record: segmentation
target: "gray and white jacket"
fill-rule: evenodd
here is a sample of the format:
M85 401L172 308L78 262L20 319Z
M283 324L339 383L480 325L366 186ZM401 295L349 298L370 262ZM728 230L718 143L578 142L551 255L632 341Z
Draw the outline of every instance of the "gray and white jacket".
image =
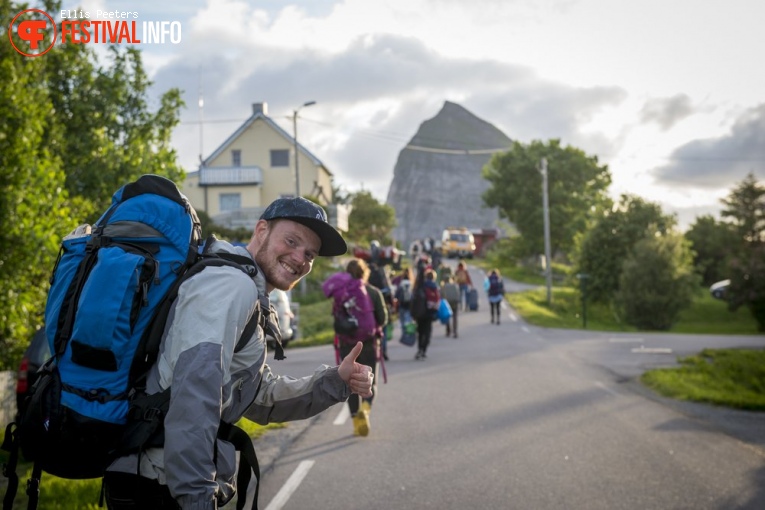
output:
M157 362L150 372L146 389L151 395L171 386L170 408L165 418L165 448L151 448L140 454L118 458L108 470L136 474L139 457L141 475L166 485L184 510L216 509L219 503L227 502L235 493L236 455L233 445L216 437L220 420L234 424L243 416L259 424L277 423L308 418L350 397L350 390L338 374L337 367L321 366L310 376L295 378L274 374L266 363L266 344L263 330L259 325L252 338L243 349L235 353L234 348L254 310L259 294L266 292L266 281L259 269L256 278L251 278L238 269L230 267L209 267L182 284L171 311ZM246 249L218 240L212 250L233 253L251 258ZM217 441L217 462L213 461Z

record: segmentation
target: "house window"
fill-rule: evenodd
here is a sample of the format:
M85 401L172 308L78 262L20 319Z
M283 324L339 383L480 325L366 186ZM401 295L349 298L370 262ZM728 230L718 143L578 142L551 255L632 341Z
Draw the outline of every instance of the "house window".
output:
M275 149L270 151L271 167L289 167L289 150L283 149Z
M241 165L241 150L233 150L231 151L232 161L232 166L235 167L240 167Z
M241 193L221 193L219 196L219 201L220 211L223 212L237 210L241 208Z

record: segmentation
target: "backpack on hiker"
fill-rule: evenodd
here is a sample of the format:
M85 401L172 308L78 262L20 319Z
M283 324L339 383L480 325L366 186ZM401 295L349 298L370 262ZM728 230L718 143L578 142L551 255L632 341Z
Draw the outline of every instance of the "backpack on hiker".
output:
M504 285L503 280L499 276L495 274L491 274L488 278L489 283L488 294L491 297L499 296L505 294Z
M441 298L439 290L437 286L434 282L430 281L425 283L424 287L426 302L426 308L432 320L436 320L438 317L438 312L441 302Z
M418 321L428 313L427 302L427 297L424 289L421 285L416 287L412 294L412 298L411 302L410 311L412 318L416 321Z
M354 346L358 341L367 341L371 339L381 337L381 329L377 324L374 313L374 306L370 297L367 292L363 281L355 278L347 272L343 271L330 276L322 285L322 289L326 297L333 298L333 315L335 331L338 335L341 342Z
M251 259L233 254L200 252L201 228L195 211L171 180L155 175L145 175L115 191L111 205L94 226L82 225L64 239L52 274L45 312L46 331L52 356L42 367L17 424L9 424L3 449L11 451L9 484L4 503L8 508L16 492L15 466L19 447L25 459L34 463L32 478L28 481L29 508L36 507L42 470L65 479L101 478L109 464L117 457L163 444L163 418L169 406L170 389L148 396L145 392L146 376L156 360L172 304L182 283L208 266L234 266L254 278L257 270ZM245 346L259 324L266 330L271 307L266 294L254 305L256 310L236 345L236 352ZM242 466L258 468L250 440ZM219 437L237 437L236 427L221 423ZM277 359L284 358L281 344L277 343ZM237 440L237 450L248 446Z
M433 281L421 284L417 286L413 294L411 309L411 314L414 319L418 321L426 317L436 321L441 298L437 287Z
M452 308L459 305L460 300L460 295L459 288L457 284L452 282L447 282L442 285L441 293L443 298L447 300Z
M410 280L401 280L398 286L396 293L396 298L400 304L406 307L410 305L412 298L412 286Z

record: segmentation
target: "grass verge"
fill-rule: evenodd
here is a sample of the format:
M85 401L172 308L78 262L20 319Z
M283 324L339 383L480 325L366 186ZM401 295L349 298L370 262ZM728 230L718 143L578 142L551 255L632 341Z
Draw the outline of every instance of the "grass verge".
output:
M330 344L333 342L334 338L332 312L332 301L326 298L323 300L300 306L299 328L300 332L300 336L295 340L288 344L288 348L293 348Z
M681 366L673 368L654 369L642 375L641 380L645 385L660 394L675 399L699 402L745 410L765 411L765 350L735 349L706 349L695 355L678 360Z
M548 306L546 296L546 289L542 287L534 290L507 295L507 302L529 323L540 327L575 329L584 329L584 312L579 293L573 287L552 287L552 304ZM699 295L688 309L684 310L679 316L678 321L670 328L669 333L700 334L741 334L752 335L759 334L756 322L747 308L740 308L734 312L729 311L725 302L712 298L707 292ZM593 303L588 303L586 310L586 329L598 331L613 331L630 332L638 329L623 322L616 311L608 305Z
M65 510L74 508L86 510L104 510L98 505L101 489L101 479L77 480L70 480L57 477L44 473L41 480L38 510ZM20 459L16 471L19 478L19 487L13 506L13 510L22 510L27 508L28 498L25 493L26 482L31 476L32 464ZM287 426L279 423L262 426L243 418L237 424L254 439L263 435L266 431ZM7 487L8 479L0 476L0 490L4 495ZM8 459L8 453L0 449L0 462L4 465ZM0 443L4 439L5 431L3 428L0 432Z

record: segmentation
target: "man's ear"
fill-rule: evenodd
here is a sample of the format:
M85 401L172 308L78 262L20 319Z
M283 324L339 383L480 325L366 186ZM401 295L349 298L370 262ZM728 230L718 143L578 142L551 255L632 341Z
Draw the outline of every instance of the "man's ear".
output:
M260 219L256 224L254 231L254 236L260 245L264 241L269 231L269 221Z

